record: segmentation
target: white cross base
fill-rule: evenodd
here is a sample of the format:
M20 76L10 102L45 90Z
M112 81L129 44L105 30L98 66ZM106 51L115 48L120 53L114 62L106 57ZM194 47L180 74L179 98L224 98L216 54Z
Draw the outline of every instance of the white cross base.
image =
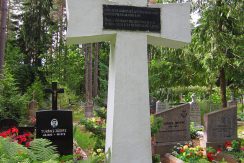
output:
M132 31L103 30L103 4L120 5L147 6L147 0L118 0L114 2L103 0L67 0L68 12L68 25L67 40L69 44L73 44L90 43L104 41L110 41L111 47L109 70L108 102L106 134L106 151L111 151L111 163L152 163L150 125L148 77L147 44L160 45L175 48L179 48L185 45L191 41L190 28L190 6L188 3L184 4L169 4L165 5L159 4L153 5L149 5L149 7L161 8L161 33L156 33Z

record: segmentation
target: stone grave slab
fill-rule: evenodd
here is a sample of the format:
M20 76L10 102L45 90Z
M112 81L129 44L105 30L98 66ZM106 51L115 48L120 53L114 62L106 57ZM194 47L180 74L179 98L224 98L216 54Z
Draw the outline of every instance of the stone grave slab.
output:
M192 101L190 103L190 121L193 122L195 123L193 124L197 127L200 127L201 125L201 112L199 107L196 101L195 96L193 93L192 97Z
M163 102L161 102L160 100L156 102L156 113L158 113L165 110L169 109L169 104L167 100L166 100Z
M201 142L202 147L206 147L210 146L217 149L218 148L223 147L225 142L229 140L232 140L237 139L237 108L236 106L232 106L232 107L209 113L204 116L205 126L204 138Z
M54 110L50 111L38 111L36 114L37 118L36 125L36 137L39 138L45 138L50 140L57 148L58 152L62 155L72 155L73 153L73 126L72 115L72 111Z
M185 104L177 106L174 108L163 111L160 113L156 114L157 117L162 117L163 119L163 123L158 134L156 136L156 142L155 151L162 156L166 153L168 153L172 152L173 147L178 143L182 143L182 144L188 141L190 141L190 127L189 129L190 123L190 104Z

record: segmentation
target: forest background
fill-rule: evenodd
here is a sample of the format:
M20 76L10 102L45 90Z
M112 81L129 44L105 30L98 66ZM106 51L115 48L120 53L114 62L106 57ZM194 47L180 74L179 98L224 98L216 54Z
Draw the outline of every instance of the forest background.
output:
M50 87L50 82L57 81L60 87L65 88L65 94L59 96L59 108L72 108L72 105L84 106L86 113L91 112L95 106L106 106L106 101L108 81L108 68L110 47L108 42L101 42L93 44L88 44L67 46L65 38L67 23L65 1L61 0L1 0L0 7L0 108L0 119L5 118L13 118L19 121L23 121L26 119L28 103L33 99L37 101L40 109L44 109L51 108L51 100L48 95L43 92L44 88ZM181 102L179 96L182 96L186 102L191 101L190 97L194 92L199 100L219 105L226 107L231 94L243 101L244 75L244 3L240 0L196 0L191 2L191 13L193 17L199 17L199 19L192 19L192 40L191 44L182 49L173 49L148 45L148 57L150 96L162 101L166 99L172 104ZM158 0L157 3L163 3L173 2L180 3L184 0Z

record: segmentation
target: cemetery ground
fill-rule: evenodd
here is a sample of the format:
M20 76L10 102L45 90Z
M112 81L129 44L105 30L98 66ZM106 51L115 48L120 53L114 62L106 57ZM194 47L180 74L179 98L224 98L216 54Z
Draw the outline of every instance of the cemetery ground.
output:
M7 162L12 159L15 162L35 161L40 162L74 162L101 163L105 161L106 154L104 153L105 145L106 109L103 107L97 107L97 111L94 112L94 117L90 118L85 118L84 110L84 106L77 106L72 106L73 114L73 129L74 151L73 156L60 156L47 139L35 139L33 135L29 135L29 132L17 135L18 129L14 128L6 132L2 131L0 135L2 137L9 137L8 139L2 138L0 140L1 145L0 146L1 162L3 161ZM215 160L223 163L243 161L244 155L243 149L244 143L244 128L243 121L240 117L242 114L242 107L239 103L238 108L238 139L231 141L225 141L222 148L215 148L208 147L206 148L202 147L198 138L201 137L201 129L194 127L194 123L191 123L189 127L189 135L191 139L187 141L181 141L181 135L179 130L176 138L174 138L177 143L169 151L167 146L161 147L167 149L167 153L160 157L160 153L152 149L153 157L153 163L165 162L181 162L180 159L184 162L200 162L198 163L211 162ZM151 124L152 146L156 145L158 141L157 139L162 139L156 136L160 130L164 125L169 125L164 122L169 120L160 118L152 114L151 117ZM207 104L202 103L200 108L201 112L208 113ZM177 112L181 109L179 106L175 112L175 109L173 113L177 118ZM170 117L175 117L170 115L166 114ZM9 138L13 140L13 142L9 140ZM168 136L166 132L166 137ZM170 141L169 139L165 141Z

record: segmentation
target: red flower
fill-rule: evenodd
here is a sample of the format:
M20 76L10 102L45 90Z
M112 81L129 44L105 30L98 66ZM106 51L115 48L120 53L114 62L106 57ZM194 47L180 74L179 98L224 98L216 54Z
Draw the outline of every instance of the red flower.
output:
M212 151L211 153L210 151L208 154L207 152L207 157L209 161L213 161L214 160L213 155Z
M17 128L16 129L15 127L11 129L11 132L14 133L18 133L19 132Z
M242 151L244 151L244 146L239 149Z
M28 148L30 147L30 142L26 142L25 146Z
M223 151L221 150L223 149L219 148L217 149L217 153L219 153Z
M2 132L0 135L1 137L6 138L7 136L6 132Z
M184 151L184 149L182 147L180 150L180 153L183 153Z
M226 147L224 148L231 147L232 145L231 141L226 141L224 146Z
M23 135L26 137L30 137L32 135L30 134L32 133L28 132Z

